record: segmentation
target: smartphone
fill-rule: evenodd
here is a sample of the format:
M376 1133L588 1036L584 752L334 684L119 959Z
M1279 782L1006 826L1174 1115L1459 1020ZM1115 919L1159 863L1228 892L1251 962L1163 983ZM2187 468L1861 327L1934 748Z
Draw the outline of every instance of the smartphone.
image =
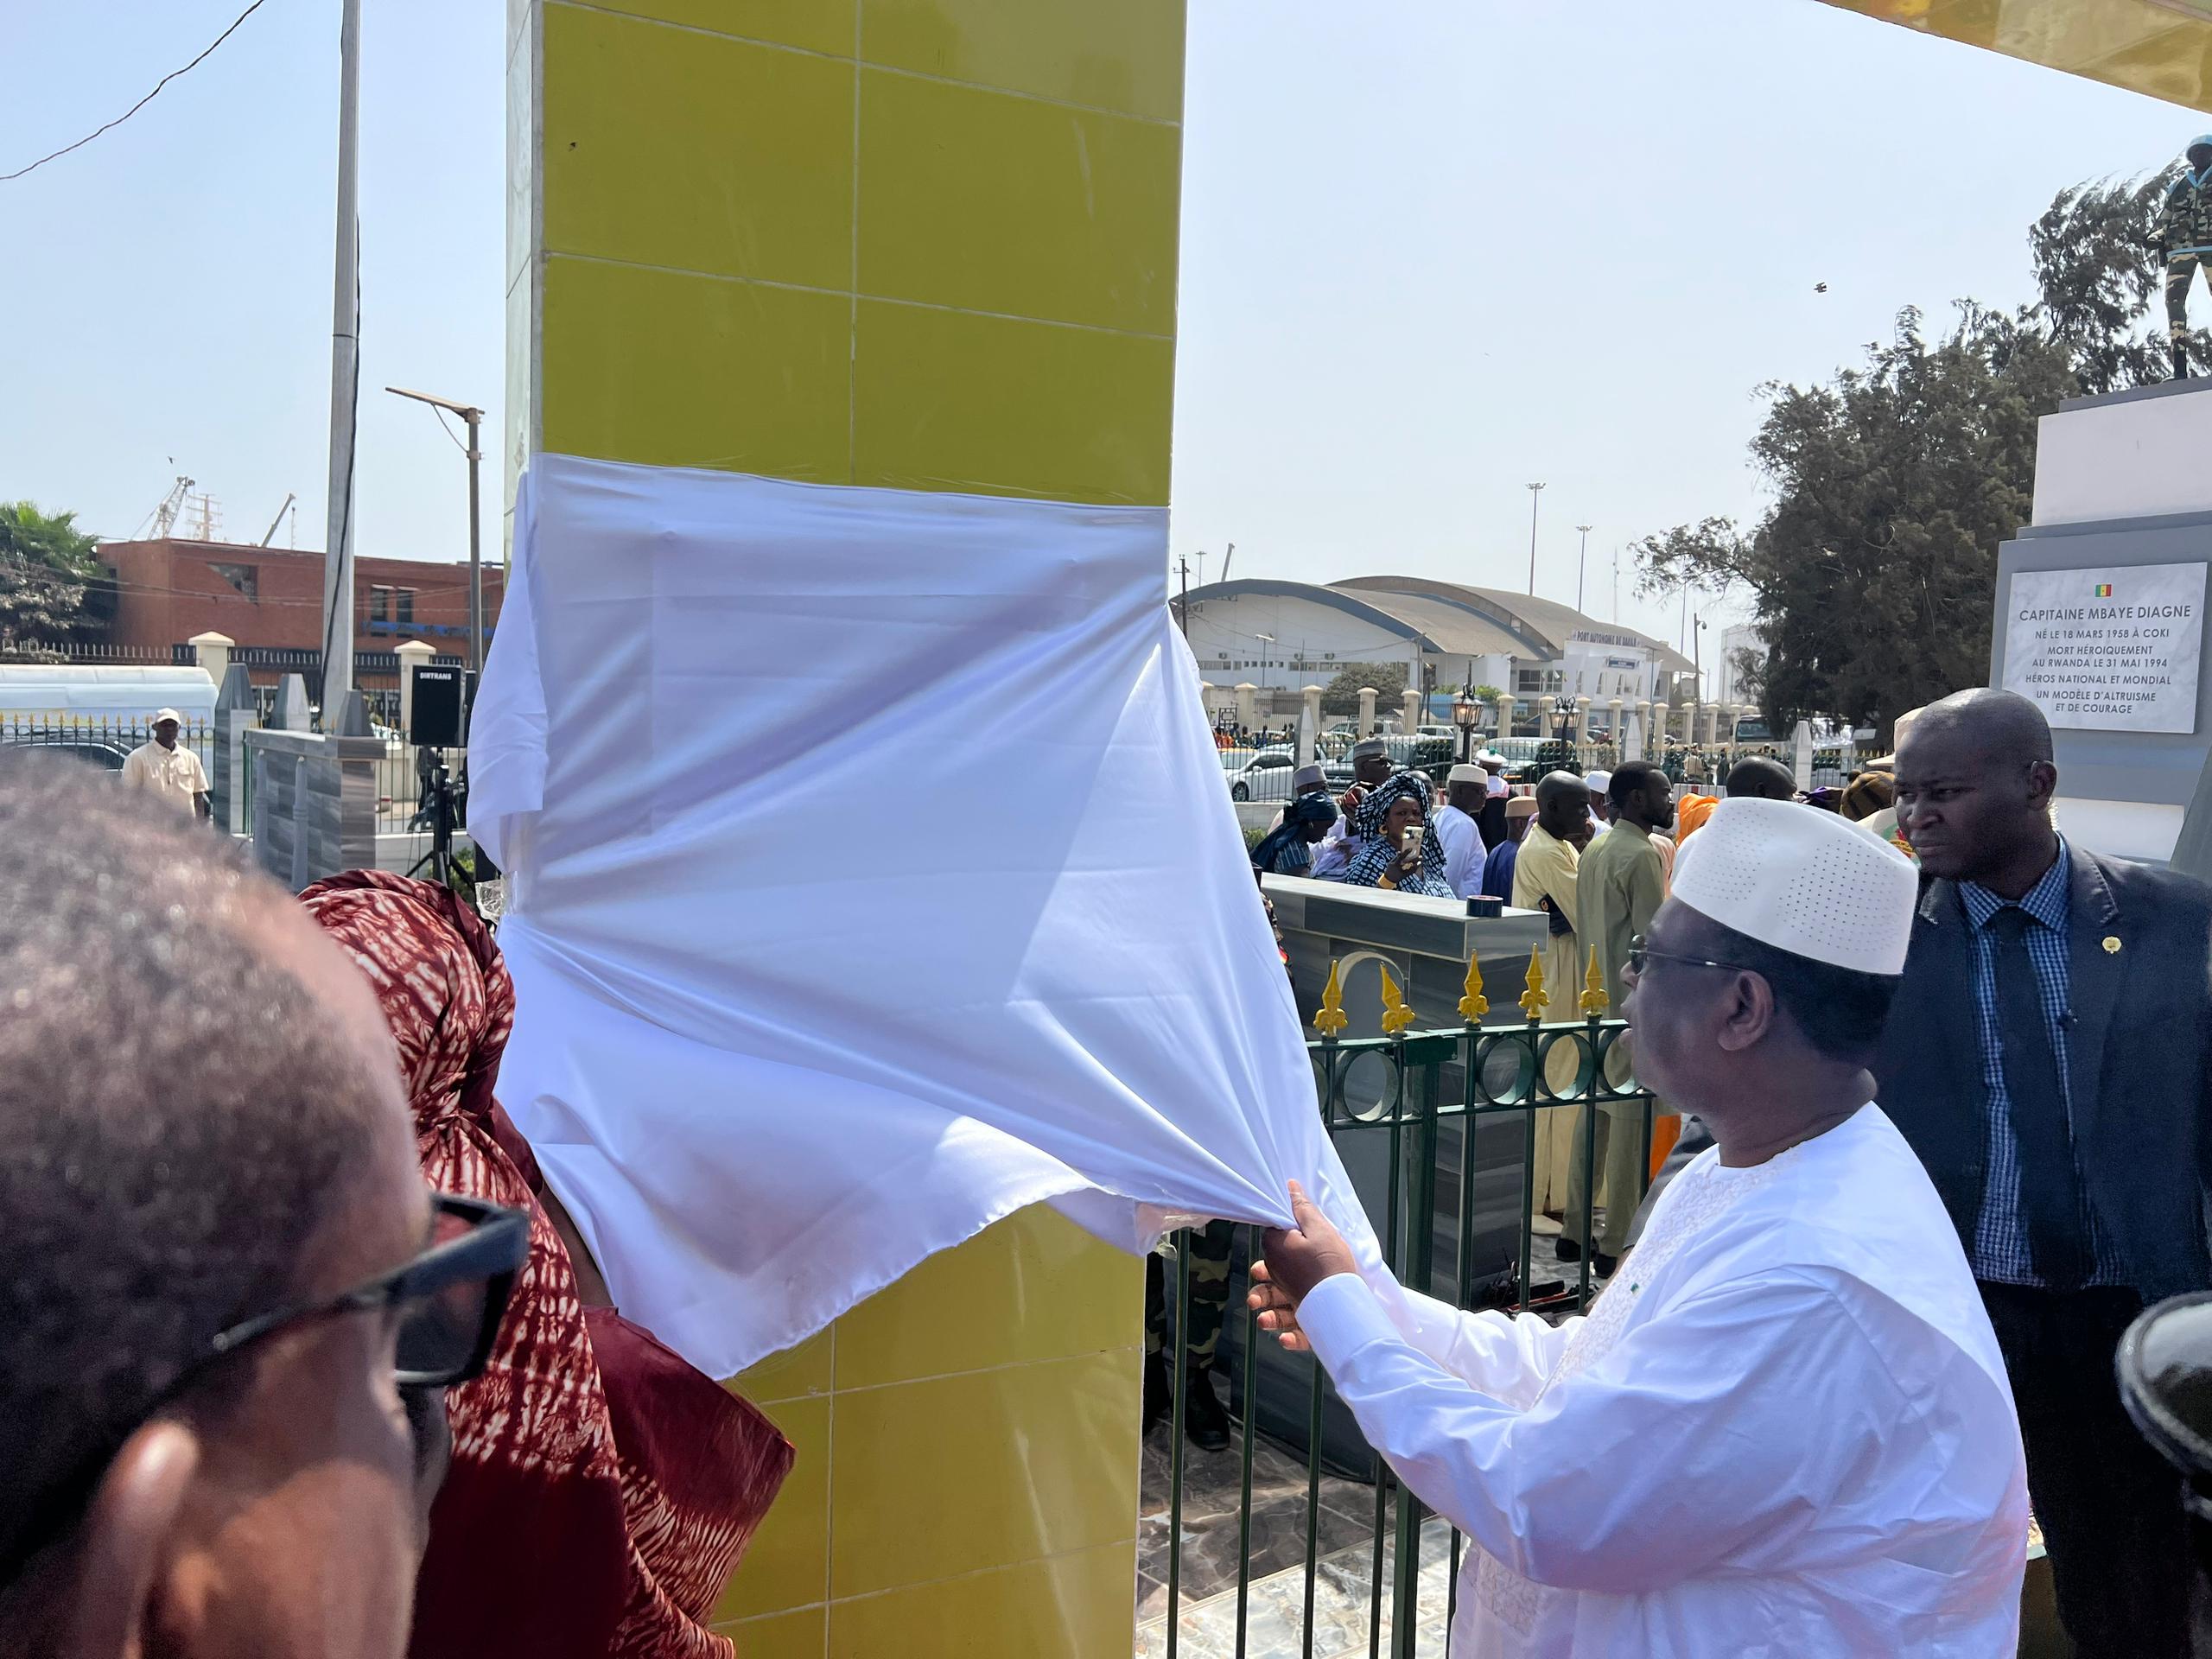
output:
M1403 832L1402 844L1402 850L1408 856L1417 856L1421 850L1424 832L1421 825L1410 825Z

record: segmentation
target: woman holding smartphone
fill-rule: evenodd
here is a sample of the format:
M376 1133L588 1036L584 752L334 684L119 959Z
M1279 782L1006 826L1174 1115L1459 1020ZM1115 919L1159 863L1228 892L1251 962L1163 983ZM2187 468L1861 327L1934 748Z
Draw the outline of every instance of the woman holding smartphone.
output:
M1356 847L1344 880L1349 883L1449 899L1455 895L1445 875L1444 853L1436 840L1427 833L1428 812L1433 802L1433 785L1424 773L1402 770L1371 789L1354 810L1350 830Z

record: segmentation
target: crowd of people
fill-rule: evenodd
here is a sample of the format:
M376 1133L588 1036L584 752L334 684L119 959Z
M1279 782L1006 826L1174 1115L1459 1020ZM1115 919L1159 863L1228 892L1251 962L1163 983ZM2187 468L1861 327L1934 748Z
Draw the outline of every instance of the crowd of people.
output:
M2067 1632L2085 1656L2190 1654L2202 1597L2175 1465L2212 1471L2212 1318L2166 1320L2194 1374L2143 1360L2140 1338L2128 1332L2164 1298L2211 1308L2212 892L2202 881L2073 846L2054 824L2056 771L2048 726L2026 700L1989 690L1960 694L1896 722L1896 751L1842 788L1801 791L1788 768L1765 756L1738 760L1718 795L1678 797L1657 767L1634 762L1587 778L1559 772L1510 803L1508 830L1481 864L1478 889L1546 914L1548 1019L1580 1018L1574 996L1593 950L1612 1006L1629 1022L1615 1056L1669 1109L1691 1116L1666 1173L1641 1205L1605 1205L1594 1238L1584 1237L1586 1174L1567 1109L1542 1113L1530 1173L1532 1203L1563 1216L1560 1256L1611 1276L1586 1319L1464 1314L1408 1294L1410 1315L1344 1271L1333 1230L1311 1210L1270 1241L1253 1303L1289 1345L1318 1352L1372 1443L1475 1544L1454 1645L1481 1653L1997 1653L2012 1652L2031 1500ZM1434 892L1393 842L1419 783L1363 782L1345 878ZM1608 1197L1637 1192L1649 1148L1623 1121L1596 1124L1597 1167ZM2123 1401L2116 1355L2136 1341L2133 1394Z
M1611 1202L1587 1232L1580 1181L1637 1192L1649 1150L1630 1117L1595 1123L1596 1165L1541 1138L1532 1180L1607 1283L1586 1318L1464 1313L1376 1277L1301 1192L1251 1275L1260 1326L1320 1361L1376 1452L1472 1542L1456 1611L1454 1650L1482 1655L2002 1655L2013 1650L2032 1507L2067 1630L2083 1656L2189 1654L2202 1599L2177 1465L2212 1485L2212 1319L2179 1317L2212 1303L2205 1212L2212 1039L2212 887L2073 844L2055 823L2051 734L2031 702L1975 690L1900 721L1895 755L1822 801L1761 756L1732 767L1720 795L1681 794L1656 766L1548 774L1525 796L1479 761L1434 785L1364 744L1344 799L1311 773L1261 845L1259 863L1422 897L1500 896L1545 917L1550 1014L1566 1020L1593 955L1641 1084L1695 1123L1643 1205ZM283 893L193 823L200 790L112 787L86 769L33 754L0 759L1 1210L10 1232L0 1312L0 1653L124 1656L728 1656L709 1620L793 1456L766 1417L621 1318L583 1238L495 1096L514 995L493 934L442 887L363 871ZM1226 1226L1191 1274L1211 1332L1230 1300ZM1229 1421L1211 1393L1187 1395L1193 1432L1226 1445Z

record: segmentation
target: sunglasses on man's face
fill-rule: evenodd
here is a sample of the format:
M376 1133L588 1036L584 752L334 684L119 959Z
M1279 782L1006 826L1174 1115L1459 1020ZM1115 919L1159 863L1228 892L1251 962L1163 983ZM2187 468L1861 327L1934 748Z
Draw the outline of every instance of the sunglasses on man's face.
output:
M433 1199L433 1238L429 1247L411 1262L333 1298L288 1305L219 1332L188 1373L283 1330L308 1321L352 1313L391 1309L398 1317L397 1381L403 1386L449 1387L479 1376L489 1355L515 1277L528 1252L529 1212L458 1195L435 1194Z
M123 1419L76 1473L25 1505L35 1516L0 1555L0 1586L9 1582L23 1564L72 1527L116 1454L140 1426L185 1393L209 1368L264 1338L313 1322L359 1313L389 1313L397 1320L394 1381L403 1388L443 1389L480 1376L493 1346L513 1282L528 1255L530 1212L457 1195L434 1194L432 1236L427 1247L410 1261L334 1297L300 1300L245 1320L213 1335L159 1393Z
M1641 935L1632 938L1626 957L1627 970L1631 976L1640 978L1644 974L1648 962L1666 961L1708 968L1741 970L1741 964L1649 949Z

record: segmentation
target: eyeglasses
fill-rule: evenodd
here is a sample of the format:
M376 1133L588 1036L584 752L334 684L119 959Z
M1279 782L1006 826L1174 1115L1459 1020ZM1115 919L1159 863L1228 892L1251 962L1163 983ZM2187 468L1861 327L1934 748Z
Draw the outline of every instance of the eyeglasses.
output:
M179 1379L181 1384L200 1369L283 1329L319 1319L392 1307L399 1311L396 1381L403 1386L448 1388L480 1375L491 1351L513 1281L528 1252L529 1212L454 1194L434 1195L434 1243L409 1263L333 1298L288 1305L220 1332Z
M1627 971L1639 977L1643 974L1647 963L1653 960L1667 960L1691 965L1750 972L1738 963L1650 950L1645 945L1642 937L1638 936L1631 940L1626 960Z
M0 1555L0 1586L71 1525L124 1443L149 1419L179 1397L213 1365L273 1335L318 1320L360 1313L392 1312L397 1319L394 1382L403 1388L443 1389L480 1376L493 1346L514 1281L528 1255L530 1212L458 1195L433 1195L433 1238L411 1261L334 1296L289 1303L228 1327L209 1338L167 1385L118 1424L76 1471L27 1506L32 1517Z

